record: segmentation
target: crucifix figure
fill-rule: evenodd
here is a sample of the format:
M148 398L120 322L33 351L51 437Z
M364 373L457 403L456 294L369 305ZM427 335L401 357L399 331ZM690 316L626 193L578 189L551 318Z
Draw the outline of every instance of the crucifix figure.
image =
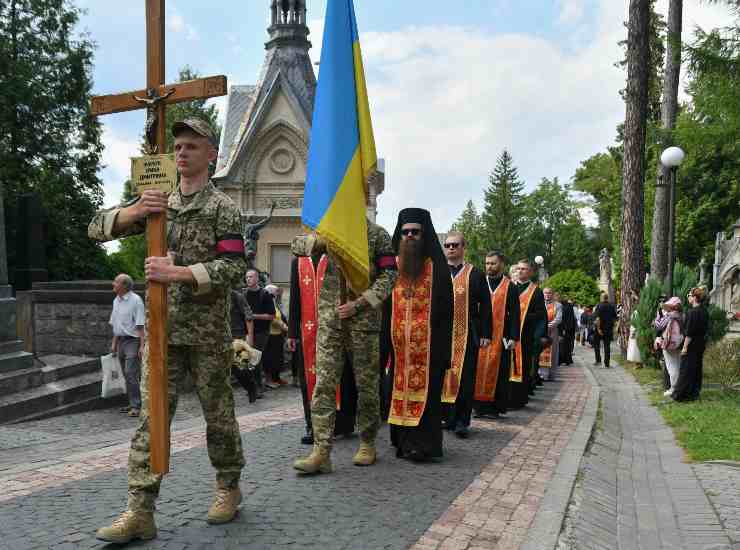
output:
M146 154L164 153L166 141L165 107L169 104L225 95L227 91L226 76L209 77L165 86L165 0L146 0L147 89L119 94L93 97L91 103L92 114L97 116L146 108L148 112L146 127ZM169 424L167 402L167 290L165 284L150 282L147 288L147 346L148 352L150 400L151 465L153 473L164 474L169 471ZM147 221L147 256L167 256L166 235L166 213L152 214Z

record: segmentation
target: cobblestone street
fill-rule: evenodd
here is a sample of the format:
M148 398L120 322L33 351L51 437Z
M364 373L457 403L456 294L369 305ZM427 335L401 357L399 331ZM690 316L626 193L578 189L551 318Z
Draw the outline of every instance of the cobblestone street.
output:
M334 456L336 474L302 479L291 468L292 460L308 449L298 443L304 429L298 391L291 387L272 392L256 406L247 404L242 391L236 389L239 419L248 459L241 486L246 498L237 521L222 527L208 526L204 520L210 501L214 475L205 450L204 427L194 395L184 396L173 427L172 473L165 478L157 514L159 537L150 543L132 544L137 548L428 548L516 548L522 542L558 462L558 457L578 419L590 387L579 368L562 369L559 381L547 384L524 410L511 412L504 420L475 422L472 436L467 440L445 437L446 459L440 464L415 465L395 458L385 428L379 436L379 463L374 468L354 468L350 462L359 440L339 439ZM134 426L129 418L110 409L1 428L0 495L0 547L9 549L62 548L102 548L107 546L93 538L95 529L115 517L125 504L128 439Z
M632 379L619 368L608 371L585 367L591 351L579 349L574 367L560 367L555 381L546 383L526 408L494 421L474 420L472 436L465 441L445 434L445 460L437 464L416 465L395 458L385 427L379 437L379 463L370 469L351 466L358 438L339 439L334 454L335 474L310 478L297 477L290 464L309 448L298 443L304 429L298 389L288 387L273 391L256 404L249 405L242 390L236 388L237 412L248 461L241 484L245 499L237 520L225 526L209 526L205 521L215 478L205 450L204 424L194 395L184 395L173 425L171 473L165 478L156 516L160 536L152 542L131 544L133 548L181 549L276 548L460 550L569 549L738 549L737 517L740 470L732 464L685 464L670 432ZM113 548L94 539L95 529L111 521L125 506L128 441L135 423L114 408L0 428L0 548L7 550ZM596 416L601 393L601 415Z

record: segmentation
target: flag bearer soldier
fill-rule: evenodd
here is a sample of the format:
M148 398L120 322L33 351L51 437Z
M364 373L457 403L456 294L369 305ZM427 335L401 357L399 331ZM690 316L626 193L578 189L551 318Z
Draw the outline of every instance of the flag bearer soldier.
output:
M348 354L354 370L358 395L358 407L357 420L361 444L353 459L354 465L369 466L376 462L375 441L380 422L379 383L379 335L381 320L381 306L391 293L397 277L396 261L389 234L381 227L367 220L367 233L370 268L370 287L358 296L348 290L347 300L342 300L341 274L337 263L330 252L319 296L319 324L317 336L316 383L311 404L311 418L314 440L314 446L310 456L294 461L294 468L305 474L329 473L333 470L330 458L336 417L336 388L341 379ZM294 255L319 257L327 251L323 240L313 234L294 238L292 248Z
M206 435L209 457L217 473L215 496L207 516L208 523L224 523L232 520L242 499L238 479L245 464L240 434L234 411L234 398L229 380L232 355L229 311L230 291L242 281L246 267L239 210L229 197L217 190L209 179L208 166L217 158L216 137L210 126L201 119L190 118L176 123L172 127L180 185L168 196L160 191L149 190L127 205L98 212L89 225L89 236L102 242L144 232L148 214L167 212L168 257L147 257L144 270L147 280L168 284L168 383L169 419L173 418L176 409L178 383L187 371L191 373L207 424ZM128 508L111 526L99 529L96 537L109 542L124 543L137 538L147 540L157 536L153 514L162 476L151 472L148 402L150 398L148 388L149 366L146 361L143 367L142 394L144 405L139 426L132 439L128 467Z

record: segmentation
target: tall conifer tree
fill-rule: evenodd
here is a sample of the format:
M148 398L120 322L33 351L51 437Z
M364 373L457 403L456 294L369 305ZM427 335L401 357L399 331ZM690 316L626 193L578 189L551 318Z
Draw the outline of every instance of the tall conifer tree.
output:
M504 150L498 158L496 166L489 177L489 185L485 192L484 199L484 207L481 217L484 248L501 250L508 256L513 257L520 252L520 222L523 216L522 207L522 197L524 185L513 162L513 158L508 151Z

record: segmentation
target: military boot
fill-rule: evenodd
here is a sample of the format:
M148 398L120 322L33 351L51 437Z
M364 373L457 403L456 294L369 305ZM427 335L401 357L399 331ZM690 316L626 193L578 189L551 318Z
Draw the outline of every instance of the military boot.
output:
M293 467L302 473L307 474L330 473L333 471L329 450L315 446L309 456L295 461Z
M148 540L154 539L157 535L157 530L152 512L127 510L113 522L111 526L100 528L96 533L96 538L103 541L121 544L127 543L135 539Z
M239 486L229 487L218 483L213 502L208 512L207 519L208 523L213 524L220 524L227 523L233 520L237 513L238 507L242 500L242 495Z
M374 464L377 458L375 444L371 443L361 442L359 449L353 458L353 464L357 466L369 466Z

